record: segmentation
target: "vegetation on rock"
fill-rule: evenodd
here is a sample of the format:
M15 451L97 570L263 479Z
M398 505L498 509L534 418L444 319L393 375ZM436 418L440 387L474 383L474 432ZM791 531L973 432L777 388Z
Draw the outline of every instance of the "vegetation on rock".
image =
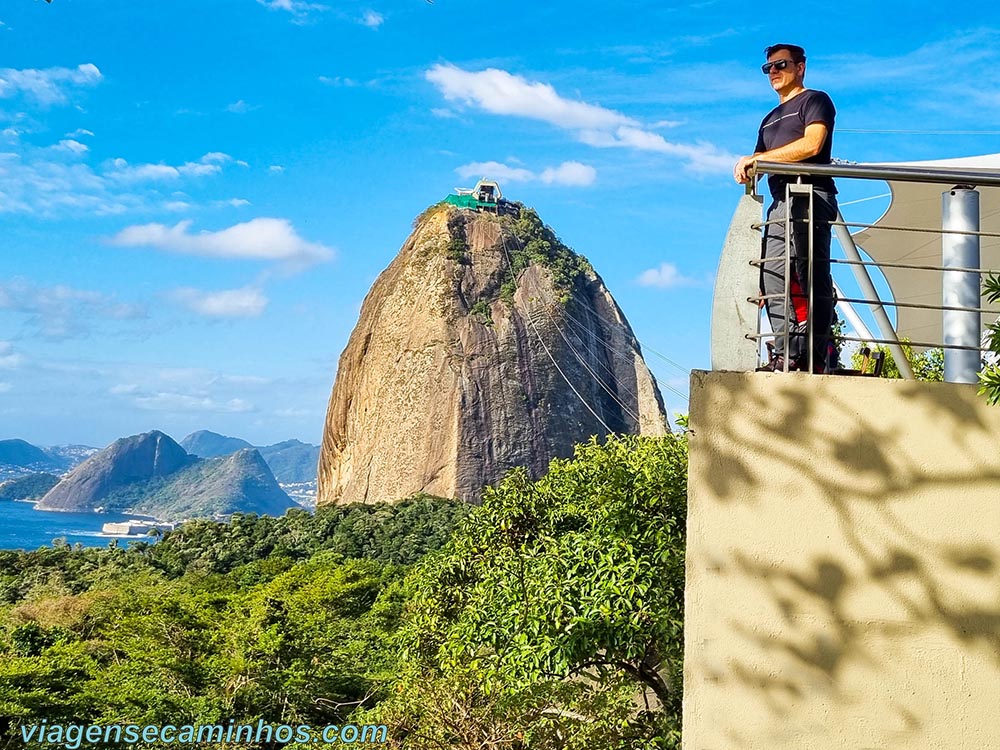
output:
M593 272L593 268L587 260L562 243L551 228L543 223L535 210L518 203L520 210L518 217L503 216L500 220L503 227L509 234L511 241L505 241L504 249L510 272L509 277L501 286L500 297L510 304L517 287L517 279L520 273L533 263L541 264L551 272L554 286L560 294L560 300L564 305L570 300L575 284L580 277Z

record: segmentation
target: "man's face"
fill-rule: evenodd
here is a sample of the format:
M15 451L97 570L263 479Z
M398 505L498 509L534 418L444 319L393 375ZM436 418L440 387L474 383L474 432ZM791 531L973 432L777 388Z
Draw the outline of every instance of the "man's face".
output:
M773 89L780 94L802 84L805 66L803 62L797 63L793 62L791 54L787 49L780 49L775 51L768 57L767 62L772 63L788 61L783 70L779 70L777 66L772 66L768 74L769 81Z

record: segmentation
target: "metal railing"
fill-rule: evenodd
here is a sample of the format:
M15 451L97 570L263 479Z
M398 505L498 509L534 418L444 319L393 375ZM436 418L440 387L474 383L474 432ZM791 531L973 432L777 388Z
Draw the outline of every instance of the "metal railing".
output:
M943 219L941 228L856 223L844 221L841 215L829 223L847 257L830 259L830 264L851 267L863 296L834 296L839 305L863 305L871 309L882 335L837 336L838 340L888 345L903 376L914 377L902 347L941 348L945 351L945 379L973 383L983 353L981 315L1000 312L981 303L981 275L998 274L998 270L980 267L980 239L1000 237L1000 233L979 231L979 187L1000 188L1000 172L872 165L757 162L746 192L759 203L755 190L758 175L766 174L799 177L799 181L786 184L786 209L784 219L751 223L751 228L757 235L757 256L748 261L761 274L766 263L776 267L781 258L764 258L760 251L759 232L771 224L784 223L784 293L767 295L762 290L744 297L744 303L760 307L777 298L783 299L785 314L784 330L769 334L761 333L759 312L755 315L756 331L744 331L744 337L754 343L759 362L760 340L784 336L785 370L788 370L791 337L803 335L792 331L790 303L792 299L790 277L793 260L792 226L796 223L807 223L808 279L798 279L808 302L807 328L808 373L816 370L814 341L818 335L826 338L830 332L813 325L814 216L813 185L800 179L807 176L824 176L952 186L952 190L943 192ZM942 264L863 261L848 228L887 232L936 234L942 237ZM938 305L904 299L881 300L867 271L872 268L942 273L942 303ZM885 309L936 311L942 314L942 341L900 341ZM734 221L723 257L736 255L728 249L732 237L737 234L745 252L749 235ZM717 287L713 316L713 368L716 360L715 348L721 339L716 334L715 314L727 307L720 303ZM792 216L792 202L805 200L808 207L804 220ZM747 317L741 314L733 317L745 322ZM949 192L958 202L950 205Z

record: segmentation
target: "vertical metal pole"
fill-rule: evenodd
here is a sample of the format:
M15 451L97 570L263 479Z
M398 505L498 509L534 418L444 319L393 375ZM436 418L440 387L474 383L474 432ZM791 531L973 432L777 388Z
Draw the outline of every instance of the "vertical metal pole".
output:
M975 232L980 231L980 195L975 189L963 186L958 186L942 194L942 264L943 268L980 268L980 239L978 235L949 234L956 231ZM981 317L980 312L945 310L943 314L944 354L944 378L946 382L965 383L976 383L981 364L980 342L981 332ZM943 305L976 308L981 306L980 273L944 270L942 279ZM949 350L948 345L976 347L977 351Z
M850 303L842 299L847 296L843 293L835 281L833 287L835 293L839 299L837 306L838 311L842 313L847 320L847 322L861 338L869 341L875 338L869 330L857 312Z
M790 309L790 275L792 214L791 209L791 182L785 185L785 247L784 270L784 341L783 372L788 373L790 357L790 327L791 316Z
M863 296L871 302L869 306L879 327L881 338L896 341L888 345L898 369L904 379L914 380L915 376L902 348L898 342L898 337L884 308L880 303L878 294L865 267L860 265L851 266ZM842 225L844 221L843 215L838 210L837 221L841 223L834 225L834 231L847 258L857 262L862 260L856 244L847 227ZM872 338L868 333L862 335Z
M814 290L813 286L814 270L814 196L811 183L809 184L808 201L808 213L807 229L809 233L808 238L808 259L807 301L808 307L807 317L808 339L808 371L810 375L815 372L814 353L815 318L814 313Z

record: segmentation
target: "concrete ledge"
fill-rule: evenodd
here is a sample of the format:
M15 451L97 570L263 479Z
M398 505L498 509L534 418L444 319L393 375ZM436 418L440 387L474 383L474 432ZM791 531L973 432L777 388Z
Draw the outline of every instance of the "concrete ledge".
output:
M1000 410L976 395L974 386L796 374L693 372L690 393L690 466L685 639L684 747L688 750L806 750L885 748L973 750L1000 746Z

